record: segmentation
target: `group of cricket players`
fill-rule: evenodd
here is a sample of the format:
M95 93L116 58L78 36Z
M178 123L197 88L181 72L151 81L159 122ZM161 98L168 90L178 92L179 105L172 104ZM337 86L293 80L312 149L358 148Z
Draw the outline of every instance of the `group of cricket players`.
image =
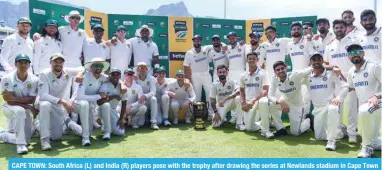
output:
M252 132L260 131L262 136L269 139L277 138L288 134L297 136L311 129L314 133L317 140L327 140L326 151L336 151L336 140L347 137L350 143L358 143L357 134L361 134L362 142L359 157L371 157L374 151L381 149L380 129L382 105L381 96L381 27L376 27L376 16L373 10L365 10L361 13L360 22L364 29L354 26L355 17L353 11L347 10L342 13L341 18L330 22L325 18L320 18L315 22L319 34L313 35L313 23L293 22L290 27L291 38L277 38L276 26L265 27L266 42L260 43L262 33L254 32L249 34L250 45L238 41L236 33L231 31L224 37L213 35L211 45L202 46L203 38L199 35L192 36L193 47L186 52L183 64L185 70L177 70L174 78L165 78L169 74L165 67L159 65L158 47L152 39L154 31L145 24L136 30L134 38L126 39L126 28L122 25L118 27L112 40L103 40L104 28L100 23L92 26L93 38L89 38L86 32L78 26L85 18L77 11L72 11L64 17L68 26L59 26L57 20L47 20L41 33L34 33L33 40L29 38L32 22L27 18L20 18L17 25L19 31L5 39L0 56L0 62L7 74L1 80L1 90L3 99L2 110L7 122L6 130L0 130L0 141L16 145L17 153L22 154L28 153L28 145L33 134L39 134L41 150L51 150L50 140L58 140L70 131L82 138L82 146L91 146L93 128L101 128L104 140L109 140L112 134L124 137L126 128L138 129L148 123L153 130L159 130L159 125L167 127L178 124L180 114L184 116L185 123L190 124L192 116L190 104L201 100L203 89L209 104L208 119L214 128L220 128L226 120L235 125L238 130ZM282 113L288 114L290 123L289 127L283 126ZM342 124L343 115L347 116L347 126ZM222 43L222 38L228 38L229 44ZM213 75L210 74L210 63L213 63ZM284 62L289 57L292 67ZM128 67L133 56L133 67ZM276 128L272 133L270 127ZM331 27L334 33L328 32ZM311 105L313 109L310 115Z

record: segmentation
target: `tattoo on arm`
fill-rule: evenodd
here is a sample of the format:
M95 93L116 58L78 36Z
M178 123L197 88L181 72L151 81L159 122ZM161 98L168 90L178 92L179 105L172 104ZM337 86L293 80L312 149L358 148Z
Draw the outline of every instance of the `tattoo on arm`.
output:
M211 106L212 107L214 112L217 112L216 102L217 104L217 102L215 98L210 98Z

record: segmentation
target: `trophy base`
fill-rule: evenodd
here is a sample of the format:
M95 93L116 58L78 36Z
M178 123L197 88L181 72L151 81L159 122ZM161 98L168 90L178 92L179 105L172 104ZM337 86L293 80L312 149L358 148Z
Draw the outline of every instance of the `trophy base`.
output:
M195 122L194 129L197 130L206 130L206 128L204 124L204 122L201 118L197 118Z

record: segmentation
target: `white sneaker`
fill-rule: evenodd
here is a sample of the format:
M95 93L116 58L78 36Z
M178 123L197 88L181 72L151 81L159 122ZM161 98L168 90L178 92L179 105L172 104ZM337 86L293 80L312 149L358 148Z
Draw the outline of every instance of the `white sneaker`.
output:
M237 118L233 117L229 120L229 123L234 124L236 124L236 119Z
M27 154L28 153L28 149L27 149L26 145L17 145L17 153L20 154Z
M164 121L164 126L167 127L171 126L171 123L167 120Z
M371 157L373 153L373 148L371 146L365 145L366 146L362 146L360 153L358 154L358 158L371 158Z
M153 124L155 123L151 124L151 129L155 130L159 130L159 126L158 128L157 124Z
M269 131L265 131L267 132L262 132L262 134L261 135L266 137L268 139L273 139L274 138L274 134Z
M349 140L348 138L349 143L354 144L358 143L357 142L357 136L353 135L349 135Z
M190 119L190 117L186 117L185 120L186 125L187 124L191 124L192 123ZM212 120L212 119L211 118L211 120Z
M51 150L52 148L50 144L50 142L49 138L44 138L46 139L41 139L41 149L44 151Z
M334 140L328 140L326 147L326 150L329 151L335 151L336 149L336 141Z
M175 125L179 124L178 123L178 118L174 118L173 123Z
M110 140L110 132L106 132L103 137L104 142L105 141Z
M378 139L373 142L372 142L371 146L373 149L374 150L379 150L380 152L381 148L381 141L382 143L381 138L380 136Z
M235 128L241 131L244 131L245 130L245 126L242 124L237 124Z
M82 140L82 146L90 146L91 144L91 143L88 137L84 137Z
M6 138L6 133L5 132L7 131L0 129L0 141L6 142L7 141Z

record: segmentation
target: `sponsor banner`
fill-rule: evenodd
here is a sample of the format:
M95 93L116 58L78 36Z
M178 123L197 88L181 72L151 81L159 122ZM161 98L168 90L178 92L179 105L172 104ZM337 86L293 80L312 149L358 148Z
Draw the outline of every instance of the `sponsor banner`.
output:
M267 41L265 33L265 28L270 25L270 19L260 19L258 20L247 20L246 23L246 35L247 39L246 43L249 44L250 44L250 40L249 35L251 32L256 32L260 33L261 37L260 39L260 43Z
M169 47L169 51L172 52L185 52L192 47L193 26L193 19L188 17L169 17L168 20ZM170 59L171 61L171 56Z
M96 24L102 24L105 30L104 33L103 38L104 40L108 40L108 15L106 14L93 11L86 10L85 13L85 22L84 20L85 28L86 33L87 31L88 36L92 38L94 37L92 31L92 27Z

